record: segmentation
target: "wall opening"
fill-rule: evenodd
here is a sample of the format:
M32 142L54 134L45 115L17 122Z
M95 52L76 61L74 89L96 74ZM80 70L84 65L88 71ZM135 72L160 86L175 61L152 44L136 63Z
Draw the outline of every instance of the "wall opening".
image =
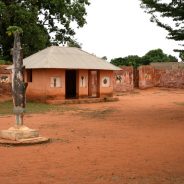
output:
M27 82L32 82L32 69L28 69L27 72Z
M139 70L136 68L134 68L133 71L133 76L134 88L139 88Z
M71 98L76 98L76 70L66 70L65 75L65 86L66 84L65 89L65 97L70 99Z

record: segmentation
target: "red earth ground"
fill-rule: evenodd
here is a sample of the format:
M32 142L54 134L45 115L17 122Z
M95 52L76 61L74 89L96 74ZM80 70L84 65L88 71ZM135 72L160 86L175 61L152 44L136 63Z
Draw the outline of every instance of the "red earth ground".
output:
M29 114L25 116L25 123L28 127L35 128L40 130L41 135L52 138L52 142L47 144L15 147L0 147L0 184L184 184L184 90L168 89L155 89L140 91L119 95L120 101L116 102L92 104L68 105L66 111L51 112L43 114ZM6 129L13 125L15 117L11 116L0 116L0 129Z

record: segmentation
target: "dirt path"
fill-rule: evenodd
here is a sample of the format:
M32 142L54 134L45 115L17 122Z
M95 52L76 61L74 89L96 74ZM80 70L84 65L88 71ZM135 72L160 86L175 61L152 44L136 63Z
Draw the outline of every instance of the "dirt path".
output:
M152 90L138 91L120 96L120 102L94 104L70 105L81 108L76 111L70 111L62 113L51 113L36 115L27 115L25 119L27 126L39 129L41 134L53 139L53 143L26 147L0 147L0 184L84 184L184 184L184 90L150 89ZM0 129L8 128L14 123L14 116L0 116Z

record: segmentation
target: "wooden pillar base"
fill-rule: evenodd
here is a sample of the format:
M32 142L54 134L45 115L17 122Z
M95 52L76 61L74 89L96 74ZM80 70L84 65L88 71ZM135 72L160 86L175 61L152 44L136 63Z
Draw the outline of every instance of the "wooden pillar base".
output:
M0 131L0 139L1 137L0 143L9 144L7 143L22 144L20 143L27 144L31 144L45 142L49 141L49 139L48 138L40 137L39 134L38 130L31 129L25 126L14 126L16 127L12 127L7 130L4 130Z

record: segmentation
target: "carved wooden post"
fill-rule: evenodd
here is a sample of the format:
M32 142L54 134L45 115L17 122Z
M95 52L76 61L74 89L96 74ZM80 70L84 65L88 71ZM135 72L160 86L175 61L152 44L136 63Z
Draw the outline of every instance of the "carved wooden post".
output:
M18 32L14 32L14 38L13 57L13 67L12 86L12 91L14 108L13 110L16 116L16 126L22 126L23 124L23 114L25 110L25 94L26 86L24 82L23 60L23 54L20 41L20 33Z
M12 51L13 53L13 64L12 85L12 89L13 103L14 107L13 110L16 116L16 126L12 127L7 130L1 130L0 133L0 143L7 144L11 142L11 144L27 144L40 143L49 141L49 139L44 137L40 137L39 134L38 130L32 129L29 128L23 125L23 117L25 109L25 93L27 85L25 85L24 80L23 54L20 41L20 34L22 33L22 29L16 26L11 26L7 29L8 31L7 32L10 36L13 32L14 38L14 46Z

